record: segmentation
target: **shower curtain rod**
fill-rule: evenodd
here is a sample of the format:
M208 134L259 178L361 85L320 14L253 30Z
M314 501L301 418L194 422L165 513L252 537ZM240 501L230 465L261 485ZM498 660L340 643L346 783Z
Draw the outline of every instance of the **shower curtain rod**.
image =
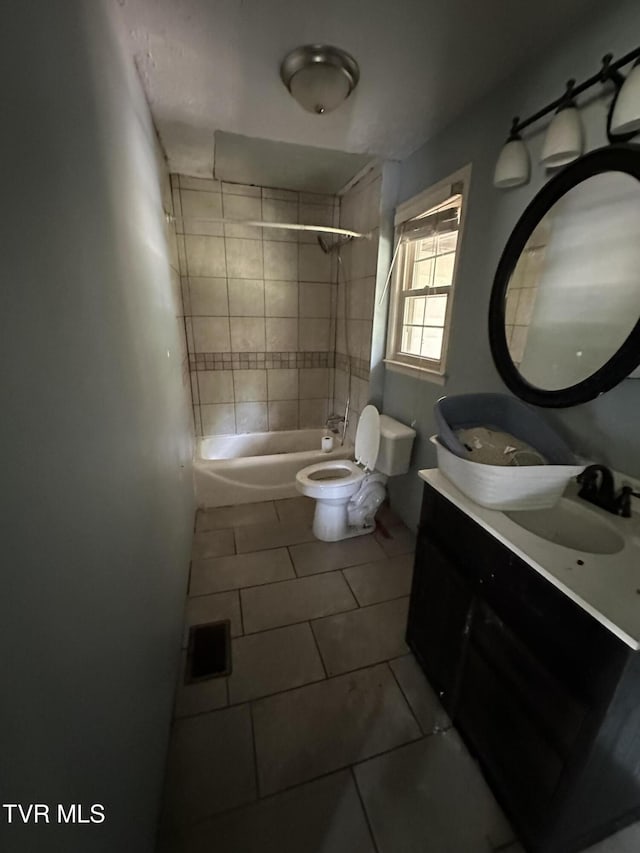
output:
M222 217L181 217L165 212L165 215L168 222L183 222L187 220L201 222L212 222L255 227L283 229L288 230L320 232L325 233L337 234L356 238L371 239L371 233L363 233L341 228L326 226L305 225L301 224L234 219Z

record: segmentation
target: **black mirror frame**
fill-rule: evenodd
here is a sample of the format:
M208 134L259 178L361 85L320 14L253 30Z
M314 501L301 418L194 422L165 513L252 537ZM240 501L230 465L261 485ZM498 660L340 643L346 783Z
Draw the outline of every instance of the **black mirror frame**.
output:
M511 391L526 402L542 407L568 407L584 403L613 388L640 365L640 317L624 343L606 363L589 377L574 385L561 390L545 390L532 385L522 377L510 357L505 331L505 311L507 287L517 262L531 233L554 204L574 186L595 175L611 171L625 172L640 182L640 144L615 144L590 152L566 167L550 180L532 200L517 223L507 242L496 271L489 305L489 338L492 355L500 376Z

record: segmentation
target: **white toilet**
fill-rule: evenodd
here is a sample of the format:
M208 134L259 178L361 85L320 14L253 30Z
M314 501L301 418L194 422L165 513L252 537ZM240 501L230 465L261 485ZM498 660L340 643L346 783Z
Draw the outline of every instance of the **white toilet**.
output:
M381 415L373 405L367 405L360 415L355 440L355 461L334 459L314 464L299 471L296 476L296 487L301 493L317 500L313 524L313 533L319 540L336 541L372 532L375 528L375 514L385 497L387 477L408 472L412 446L416 434L414 430L385 415Z

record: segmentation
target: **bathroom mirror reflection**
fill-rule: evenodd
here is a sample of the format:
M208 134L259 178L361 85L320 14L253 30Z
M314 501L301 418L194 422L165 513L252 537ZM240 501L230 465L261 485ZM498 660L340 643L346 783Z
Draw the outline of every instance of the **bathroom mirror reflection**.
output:
M636 146L614 146L594 152L561 172L544 187L518 223L506 247L496 275L490 315L491 344L496 364L506 382L520 397L540 405L561 406L583 402L612 387L634 369L640 359L640 349L632 343L640 331L640 152Z
M517 262L506 289L505 328L510 356L522 376L531 384L544 389L559 390L587 379L613 356L632 331L640 314L640 184L635 178L620 172L611 172L593 176L574 187L556 203L533 231Z

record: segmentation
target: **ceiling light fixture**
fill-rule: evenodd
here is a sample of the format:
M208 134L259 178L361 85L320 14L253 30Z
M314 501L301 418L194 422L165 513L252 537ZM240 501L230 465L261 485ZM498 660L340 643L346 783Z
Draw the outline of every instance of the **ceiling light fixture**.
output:
M330 112L338 107L351 93L359 81L359 70L357 62L347 53L338 48L325 45L307 45L295 49L285 57L281 65L280 72L282 81L291 94L305 110L320 115Z
M627 141L640 132L640 46L613 63L612 53L603 57L600 71L576 86L573 80L569 81L564 94L524 120L514 118L510 135L499 156L494 173L494 186L501 188L515 187L526 183L529 178L529 156L521 136L523 130L553 112L557 113L548 127L540 163L548 167L561 166L574 160L583 153L583 130L575 98L597 84L613 84L615 91L607 119L607 136L610 143ZM633 62L633 66L625 80L619 69Z

